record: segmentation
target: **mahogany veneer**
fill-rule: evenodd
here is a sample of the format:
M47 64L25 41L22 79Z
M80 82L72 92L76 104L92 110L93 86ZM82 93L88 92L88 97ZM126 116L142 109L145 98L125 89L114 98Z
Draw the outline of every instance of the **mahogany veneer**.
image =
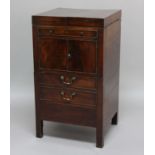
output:
M88 126L96 128L96 147L103 147L104 136L111 124L117 124L118 110L118 98L119 76L120 43L120 34L121 12L120 10L88 10L68 9L58 8L32 17L33 30L34 72L35 90L36 112L36 137L43 137L43 120L54 121L72 124Z

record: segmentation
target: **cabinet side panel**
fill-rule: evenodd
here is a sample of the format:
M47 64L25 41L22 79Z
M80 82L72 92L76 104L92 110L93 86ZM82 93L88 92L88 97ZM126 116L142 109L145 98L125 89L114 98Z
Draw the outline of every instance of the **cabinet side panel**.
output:
M104 88L103 93L104 91L104 97L103 99L104 105L103 109L104 113L104 131L105 133L110 126L111 122L111 120L113 117L118 111L118 102L119 80L119 72L120 54L120 29L121 25L120 24L120 20L119 20L110 25L104 29L104 65L103 84Z
M37 33L37 26L32 25L34 26L32 26L33 34L33 50L34 66L34 78L35 94L35 107L36 123L36 136L38 137L42 137L43 133L43 122L40 118L39 101L39 93L40 95L39 91L40 87L39 89L39 71L38 56L38 49L37 51L38 47L37 49L38 45L37 47L38 40Z
M39 101L39 76L38 72L39 74L38 69L39 69L38 66L38 59L37 44L37 28L36 26L32 26L33 34L33 57L34 61L33 59L34 63L34 79L35 93L35 97L36 111L36 118L38 114L37 115L37 111L38 107L37 104Z
M103 129L104 131L103 126L103 62L104 64L103 59L104 61L103 56L103 50L104 44L103 46L104 40L104 35L102 27L101 29L99 29L98 43L97 52L97 102L96 119L97 119L96 122L96 146L98 147L102 147L104 144Z

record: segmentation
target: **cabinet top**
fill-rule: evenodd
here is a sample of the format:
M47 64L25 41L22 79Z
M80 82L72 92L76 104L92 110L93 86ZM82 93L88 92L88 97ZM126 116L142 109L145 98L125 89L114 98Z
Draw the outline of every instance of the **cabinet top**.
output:
M111 16L118 14L119 17L121 14L121 10L102 10L86 9L79 9L63 8L57 8L52 10L50 10L39 14L33 15L36 16L41 16L56 17L75 17L86 18L90 18L105 19Z
M94 10L76 9L60 8L56 8L58 9L55 9L35 15L32 16L32 23L33 25L52 26L79 26L96 27L105 27L116 21L121 19L121 10Z

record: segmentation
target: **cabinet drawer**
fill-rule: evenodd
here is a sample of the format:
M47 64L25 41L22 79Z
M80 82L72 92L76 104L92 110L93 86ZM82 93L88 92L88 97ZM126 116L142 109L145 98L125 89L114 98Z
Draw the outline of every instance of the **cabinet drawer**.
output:
M97 94L88 92L80 91L75 89L61 88L44 87L42 86L40 90L40 100L43 101L50 101L51 103L62 104L69 104L73 106L86 107L92 107L90 108L96 107L95 102L96 104L96 95Z
M75 107L68 105L51 104L51 103L47 101L44 101L40 102L40 104L41 111L40 112L40 116L42 120L49 120L61 122L66 123L75 124L79 125L90 126L94 127L96 124L96 110L94 109L83 108L79 107Z
M93 37L93 38L97 37L97 33L98 32L94 31L88 30L90 31L83 30L69 29L70 28L66 29L62 27L62 28L55 27L47 28L43 27L45 28L39 28L39 32L38 32L40 37L53 36L63 36L78 37Z
M54 73L48 72L41 72L40 75L40 83L44 85L53 86L64 86L76 88L85 89L90 89L95 90L96 88L96 77L94 77L82 75L72 73L62 72L55 72L57 73L53 72Z

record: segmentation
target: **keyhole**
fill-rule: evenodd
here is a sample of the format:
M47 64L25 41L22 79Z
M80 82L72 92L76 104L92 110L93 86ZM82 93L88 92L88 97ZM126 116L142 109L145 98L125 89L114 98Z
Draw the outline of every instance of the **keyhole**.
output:
M71 53L68 53L67 57L68 55L68 58L71 58Z

